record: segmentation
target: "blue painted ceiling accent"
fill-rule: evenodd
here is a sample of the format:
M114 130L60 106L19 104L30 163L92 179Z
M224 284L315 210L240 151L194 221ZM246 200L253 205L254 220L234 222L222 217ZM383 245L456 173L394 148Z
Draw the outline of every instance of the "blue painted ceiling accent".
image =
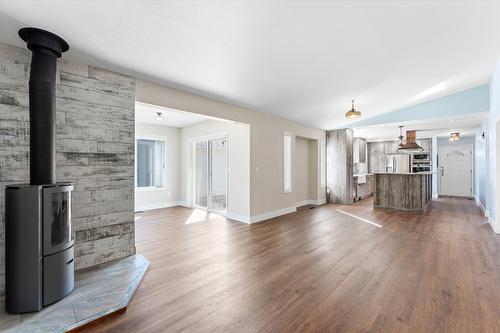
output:
M366 119L350 124L351 128L363 126L398 122L433 118L451 116L457 116L467 114L489 111L489 84L484 84L452 94L390 112L381 115Z

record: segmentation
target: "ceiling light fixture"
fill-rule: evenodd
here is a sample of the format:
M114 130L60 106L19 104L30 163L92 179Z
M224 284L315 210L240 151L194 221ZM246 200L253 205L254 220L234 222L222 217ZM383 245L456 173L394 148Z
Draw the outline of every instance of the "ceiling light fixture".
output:
M400 125L399 128L399 134L400 134L398 138L399 140L399 149L403 148L405 146L405 142L404 138L405 139L403 135L403 130L404 126Z
M352 106L350 111L346 112L345 117L349 119L355 118L359 118L361 116L361 112L356 110L355 111L354 104L354 98L352 101Z
M163 114L162 112L158 111L156 111L154 116L155 120L160 121L162 121L164 119Z
M454 132L450 134L449 142L450 140L450 142L454 141L458 141L460 138L460 132Z

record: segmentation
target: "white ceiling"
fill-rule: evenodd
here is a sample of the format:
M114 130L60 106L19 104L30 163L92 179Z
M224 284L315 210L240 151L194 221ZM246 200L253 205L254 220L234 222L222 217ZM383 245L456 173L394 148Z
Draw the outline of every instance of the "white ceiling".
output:
M205 2L177 1L10 1L0 0L0 40L23 46L23 42L17 37L17 29L24 26L44 28L60 35L69 42L71 49L68 56L139 77L252 108L326 129L348 125L351 121L344 119L344 113L349 109L351 97L357 99L357 106L366 118L487 82L500 52L500 2L466 1L294 1L209 1ZM431 95L421 94L436 86L440 88Z
M184 112L148 104L136 102L135 107L135 121L139 123L153 124L181 128L193 125L207 121L211 118L192 113ZM163 120L156 120L155 117L156 112L161 112L163 116Z
M410 130L416 130L417 138L430 138L434 136L441 137L449 137L452 132L460 132L462 136L474 135L480 127L482 121L488 117L488 112L478 113L456 117L447 117L412 121L389 124L376 125L353 128L353 136L365 138L369 141L375 141L396 140L399 135L399 125L404 126L403 131Z

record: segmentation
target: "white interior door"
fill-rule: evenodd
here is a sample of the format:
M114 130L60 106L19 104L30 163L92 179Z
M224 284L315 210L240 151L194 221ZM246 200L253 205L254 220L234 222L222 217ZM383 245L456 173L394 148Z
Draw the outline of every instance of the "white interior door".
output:
M439 149L439 167L438 169L440 182L439 191L440 196L441 195L472 197L472 177L473 173L472 166L472 146L456 146L451 145L447 146L441 146Z

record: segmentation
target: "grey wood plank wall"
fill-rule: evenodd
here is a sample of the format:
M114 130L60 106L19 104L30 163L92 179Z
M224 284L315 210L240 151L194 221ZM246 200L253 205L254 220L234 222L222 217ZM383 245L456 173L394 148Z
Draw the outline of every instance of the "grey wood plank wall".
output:
M70 62L65 59L59 59L57 77L57 181L75 181L73 205L73 227L75 231L75 256L76 268L80 269L130 255L135 253L134 218L134 130L135 79L95 67ZM12 183L29 182L29 147L28 84L31 54L27 49L0 43L0 297L3 293L5 264L4 229L5 221L4 186Z

